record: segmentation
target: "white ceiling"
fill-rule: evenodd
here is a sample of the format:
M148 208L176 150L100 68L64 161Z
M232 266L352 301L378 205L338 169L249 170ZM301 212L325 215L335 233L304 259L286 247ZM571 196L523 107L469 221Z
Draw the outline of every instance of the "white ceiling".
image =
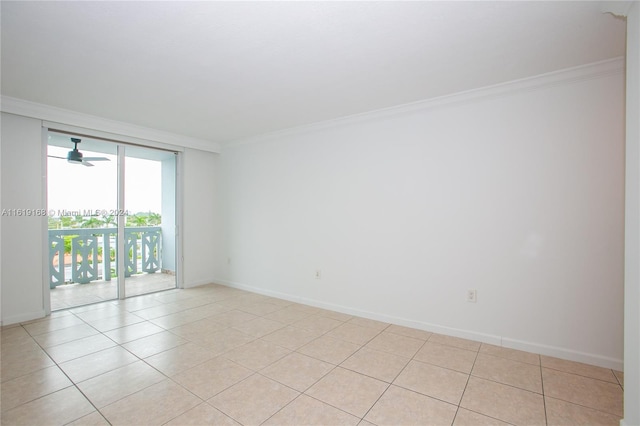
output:
M44 104L216 142L222 142L458 92L624 55L625 21L601 12L602 2L141 2L1 2L2 94Z

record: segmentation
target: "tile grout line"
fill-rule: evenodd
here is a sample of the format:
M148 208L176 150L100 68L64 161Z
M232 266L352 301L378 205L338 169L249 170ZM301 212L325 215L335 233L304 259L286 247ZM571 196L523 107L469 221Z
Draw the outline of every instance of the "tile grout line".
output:
M340 366L345 362L359 352L370 343L389 329L390 325L388 323L385 327L372 337L363 343L359 344L359 348L348 356L338 364L328 363L333 365L332 369L330 370L320 378L314 382L311 386L307 387L305 391L301 392L283 383L281 383L277 380L270 378L259 372L278 362L290 354L295 353L315 359L321 362L327 362L323 360L297 351L309 344L326 335L336 328L348 323L356 317L352 317L345 321L339 320L341 324L324 332L310 341L286 354L262 368L257 370L250 369L248 370L253 370L253 374L247 377L258 375L281 384L283 386L291 389L299 393L296 397L279 409L265 421L269 419L299 398L303 394L316 400L318 399L304 393L307 391L329 374L334 371L339 367L362 375L366 377L372 377L368 375ZM613 382L590 376L560 369L544 367L540 361L539 366L541 381L542 392L541 395L543 398L543 408L545 412L545 423L548 423L547 409L546 404L546 398L543 375L544 368L566 374L593 380L605 383L618 384L624 392L624 388L620 380L613 370L614 369L609 369L617 382ZM397 379L407 367L410 362L414 361L431 365L453 371L458 372L458 370L454 370L434 364L415 359L417 353L425 347L426 343L430 341L434 334L431 334L428 339L424 341L420 347L413 355L400 371L391 381L386 383L387 385L385 389L367 411L361 419L362 421L365 417L386 393ZM72 384L83 396L100 415L104 418L103 414L86 395L80 389L77 384L69 377L65 371L60 368L60 364L54 360L40 343L36 341L34 336L25 328L25 324L20 324L20 326L33 342L40 348L53 363L65 376ZM142 358L126 349L123 345L152 336L148 335L146 336L142 336L127 342L122 343L114 342L114 346L123 349L134 356L138 360L143 361L145 365L149 366L162 375L166 379L186 390L189 394L193 395L201 401L211 406L211 404L194 394L172 378L161 371L156 369L153 365L147 363L146 358ZM134 324L123 325L107 331L103 332L97 329L81 317L79 317L77 313L71 311L72 307L64 310L69 312L69 314L81 321L81 324L87 325L91 328L96 331L96 334L75 339L56 345L50 346L50 348L81 340L84 338L101 335L112 341L112 339L105 335L105 332L111 331L129 326ZM454 423L460 411L462 399L468 388L470 380L473 375L473 371L478 360L481 351L482 344L476 352L470 372L468 374L467 380L460 399L457 405L456 411L453 419ZM275 311L260 315L255 315L248 311L251 309L243 310L241 306L231 309L235 310L248 313L256 317L253 319L261 318L265 318L265 316L282 310L291 305L291 304L283 306ZM218 300L212 299L212 302L192 307L187 307L175 312L174 314L178 314L187 311L191 309L195 309L224 300L230 299L228 298ZM604 411L570 401L567 401L561 398L556 398L570 404L583 407L592 410L606 414L618 416L616 414ZM536 392L513 385L511 385L494 380L482 378L484 380L513 388L530 392L535 394ZM167 301L157 300L157 302L162 304L157 306L163 306L172 303L179 303L183 301L192 299L199 296L192 296L194 297ZM317 317L315 318L331 318L325 316L320 313L316 312L309 315L301 320ZM306 328L295 325L296 321L292 323L285 323L283 327L291 327L303 330L314 331ZM168 329L161 327L165 331L171 334L187 341L187 342L196 344L192 340L184 338L171 332L171 329ZM111 301L105 301L101 302L97 302L92 305L109 304L113 306L120 306L120 305ZM459 348L455 346L434 341L430 343L466 350L470 350L465 348ZM505 356L486 354L494 357L504 359L508 359L512 361L521 362L521 361L512 359ZM399 386L400 388L438 400L438 399L421 393L416 391ZM54 330L46 333L56 333L57 332L73 326L73 325ZM153 322L145 318L140 317L144 320L140 322L140 324L147 323L153 324ZM384 350L372 349L373 350L394 355L397 355L393 352L388 352ZM123 305L124 310L121 312L132 313L135 311L130 311L127 307ZM246 378L218 393L218 394L242 382L248 378ZM261 337L250 336L253 340L247 344L261 339ZM225 354L237 348L235 348L223 353L215 355L212 359ZM33 400L32 401L37 400L58 391L54 391ZM246 295L241 294L230 297L233 298L241 298ZM193 366L190 366L187 370L198 366L208 361L208 360ZM101 374L105 374L126 366L122 366L108 371ZM349 343L353 343L342 339L331 336L332 338ZM135 392L136 393L148 388L148 387L153 386L153 384ZM170 348L158 352L161 353L174 349ZM336 409L346 413L347 412L337 407L333 407ZM320 400L317 400L332 407L332 405ZM190 324L195 321L190 321L182 325ZM403 336L402 334L390 332L396 335ZM255 304L263 303L259 299ZM373 379L385 382L385 381L373 377ZM81 313L94 311L92 310L79 312ZM173 314L166 314L159 317L167 316ZM228 326L224 329L231 329L232 327ZM540 360L541 354L536 354ZM18 406L18 407L27 403L32 402L29 401ZM448 400L443 402L451 404ZM136 309L139 310L148 309L146 308ZM371 328L375 330L375 327L366 327ZM173 418L179 417L182 413ZM237 363L231 359L231 362ZM113 315L116 316L120 314L120 313ZM203 320L210 317L202 318ZM237 346L242 348L243 345ZM36 335L44 334L44 332ZM469 411L475 412L473 409ZM215 407L216 410L221 411ZM100 375L92 377L95 377L101 376ZM59 317L63 319L63 316ZM37 321L33 322L37 324ZM359 325L358 323L353 325ZM410 337L409 335L404 337ZM73 358L74 360L79 358ZM118 400L125 398L126 396ZM348 413L348 414L352 415L354 414ZM67 388L62 388L61 390ZM38 369L37 371L42 369ZM19 377L25 376L23 375ZM482 413L478 413L483 415Z
M254 373L267 379L272 380L281 385L298 392L298 395L290 401L281 407L274 413L263 421L261 424L268 422L271 418L286 408L303 395L309 398L312 398L319 402L320 402L343 412L349 414L353 416L353 414L347 412L326 402L320 400L306 393L310 389L317 383L337 368L339 367L335 364L331 370L314 382L303 391L300 391L289 386L277 380L267 376L259 372ZM299 353L295 351L291 353ZM223 390L218 393L224 392Z
M169 380L184 389L195 397L201 400L201 402L205 402L200 398L189 390L185 388L163 372L159 370L134 353L130 352L127 348L123 347L123 345L131 342L137 340L147 337L152 336L153 334L145 336L129 341L121 343L115 341L108 336L103 332L96 329L99 334L115 343L114 347L118 347L130 354L160 374L166 379L162 380ZM73 385L85 398L94 408L97 413L111 425L112 424L106 417L102 411L93 402L80 388L77 383L73 380L67 374L59 365L56 361L52 359L52 360L69 380ZM143 391L160 382L157 382L144 387L130 394L125 395L117 399L104 407L104 408L128 397L136 393ZM124 365L105 372L91 377L84 380L82 382L98 377L128 366L134 363L130 363L125 365ZM82 318L78 318L87 325L91 326L87 321ZM142 322L151 323L147 319ZM101 351L97 351L90 354L84 355L85 356L99 352ZM125 325L117 328L127 327L129 325ZM71 312L71 314L77 317L75 313ZM130 312L126 308L125 308L126 312ZM42 348L45 352L47 351L43 348ZM48 353L46 354L51 358ZM184 414L183 412L178 415ZM111 329L106 331L112 331ZM81 340L80 338L75 340ZM128 324L131 325L136 325L134 324ZM83 357L78 357L78 359ZM79 419L75 419L74 421ZM172 419L168 420L171 421Z
M478 350L475 355L473 363L469 372L465 386L463 390L459 401L457 405L456 411L454 417L452 421L452 426L457 417L460 410L462 401L466 392L468 385L472 376L473 369L477 360L478 357L482 343L478 348Z
M117 347L119 347L124 350L130 353L140 361L154 370L163 376L164 378L162 381L151 384L140 389L130 394L123 396L104 407L106 407L124 399L132 395L143 391L165 380L168 380L180 387L192 395L196 398L200 400L200 404L196 405L198 406L203 403L207 402L201 398L197 395L192 392L181 384L176 382L172 377L159 370L154 366L148 363L145 359L140 357L134 353L130 351L126 348L122 346L126 344L138 340L158 334L159 333L154 333L150 335L143 336L133 340L121 343L114 341ZM91 403L99 414L111 425L111 424L101 410L97 408L89 398L83 393L86 399L91 402ZM130 365L131 364L127 364L127 365L116 368L101 374L93 377L98 377L102 375ZM185 411L170 419L167 421L170 421L184 414L187 411ZM108 335L107 337L104 332L98 332L105 337L113 341ZM154 324L149 320L143 319L145 323ZM162 331L170 332L167 328ZM122 328L128 326L125 325L117 328ZM125 308L125 311L131 313L131 312ZM199 364L192 367L196 367L202 364ZM72 383L77 386L73 380ZM159 353L165 352L164 350ZM207 362L206 360L202 363Z
M323 379L334 371L339 368L369 377L369 376L362 374L341 366L342 362L343 363L362 349L372 340L379 335L391 325L389 324L383 329L365 343L360 346L360 348L350 355L339 364L333 364L323 360L298 352L299 349L316 340L324 336L331 331L340 326L337 326L325 332L311 341L299 347L291 353L296 353L303 356L307 356L313 359L333 365L333 368L301 392L295 389L291 388L301 394L288 403L267 419L266 418L265 422L282 410L302 395L312 398L322 403L360 419L361 422L366 415L382 396L391 384L388 384L386 389L367 411L363 417L359 417L340 408L336 407L329 403L318 399L306 393L310 389ZM255 374L259 374L267 379L274 380L279 383L290 388L289 386L274 379L272 379L258 372ZM351 320L351 319L345 321L341 321L343 325ZM355 344L356 343L345 341L346 342ZM374 379L380 381L379 379L373 378ZM341 339L335 338L338 340L343 340Z
M540 373L541 385L543 404L544 411L545 417L545 424L548 425L548 418L546 402L546 396L544 390L544 380L542 362L540 355L538 355L538 356L540 363L539 369Z
M102 418L104 418L111 426L111 422L109 422L99 410L96 406L78 386L76 382L73 380L71 378L49 354L44 347L41 346L40 343L35 340L24 327L21 323L20 327L21 326L30 337L51 360L58 369L69 381L72 385L57 390L41 396L30 401L25 402L21 404L16 407L12 408L12 410L19 407L29 403L53 394L57 392L68 388L73 387L79 392L94 409L94 410L100 414ZM77 420L78 420L84 416L71 420L68 424ZM85 321L80 318L83 322ZM76 315L72 313L72 315ZM88 415L92 413L86 414Z
M387 383L387 387L385 389L381 394L373 403L361 418L361 423L362 421L366 421L368 422L369 421L364 419L369 413L377 404L390 388L391 387L391 383Z
M544 369L556 371L564 374L568 374L579 377L598 381L603 383L607 383L621 386L618 379L614 376L616 379L616 382L611 382L613 381L606 380L591 376L583 375L585 374L580 374L565 370L563 370L551 367L543 366L541 363L541 368L545 368ZM573 361L568 361L571 362Z
M584 405L579 403L570 401L562 398L556 397L549 397L550 399L554 399L560 401L573 405L584 408L604 414L618 417L619 419L623 419L618 414L606 411L596 408L589 406Z
M233 360L226 358L224 358L238 365L248 369L253 373L236 383L218 392L210 398L205 401L204 402L210 405L214 408L235 421L240 423L239 420L234 418L228 414L222 411L218 408L208 403L208 400L243 382L256 375L258 375L268 380L272 380L279 384L292 390L299 393L297 396L282 407L268 418L263 421L267 421L287 406L297 399L302 395L310 396L291 387L286 384L279 382L279 381L266 376L260 372L266 368L274 364L293 353L296 353L300 355L307 356L298 352L298 348L299 349L304 346L310 342L308 342L303 345L293 350L286 348L285 349L291 351L274 361L268 365L258 370L254 370L250 368L246 367L239 363ZM276 330L271 333L268 333L264 336L271 334L279 330L283 329L287 327L292 327L300 329L310 331L301 327L296 327L292 324L280 323L284 326L277 330ZM314 385L329 373L337 368L335 364L332 369L307 388L308 389ZM263 336L259 337L249 336L254 338L253 342L261 340ZM331 330L328 330L322 334L311 341L311 342L323 336ZM223 355L237 348L234 348L216 356L225 356ZM315 314L311 314L303 319L309 318L315 316ZM241 312L247 312L240 309L235 308L231 310L237 310ZM263 314L263 316L257 316L251 320L259 318L265 318ZM280 309L274 312L276 312L283 309L287 307L285 306ZM265 340L263 341L276 345L266 340ZM272 313L272 311L264 315L268 315ZM232 329L234 327L227 327L228 329ZM345 412L336 407L333 407L339 410ZM251 343L252 342L247 342L245 345ZM243 345L237 346L242 348ZM319 360L318 361L324 362L326 361ZM344 320L340 322L345 323ZM316 359L311 357L309 358ZM198 366L194 366L193 368Z
M409 364L415 357L415 356L424 346L428 340L428 339L424 341L420 347L409 360L396 376L388 383L386 388L382 393L365 413L361 419L362 422L364 419L386 393L400 375L406 368ZM391 326L387 326L383 331L390 327ZM379 335L383 332L381 331L378 335ZM363 345L360 349L362 349ZM406 389L410 391L412 390ZM371 341L367 342L368 343ZM361 374L363 373L358 373Z
M60 369L68 378L78 390L85 398L95 409L106 422L110 425L113 425L107 418L100 408L98 408L90 398L82 391L78 385L78 383L89 380L122 368L129 366L134 363L130 363L123 366L118 367L100 374L86 379L82 381L77 383L69 377L66 373L62 368L58 366ZM151 366L142 359L135 354L129 351L120 344L112 339L103 332L98 330L98 333L104 337L114 342L115 346L112 347L119 347L129 353L140 361L145 362L145 364L155 369L153 366ZM130 394L118 399L107 405L107 406L117 402L131 395ZM133 393L136 393L154 385L152 384L141 389ZM83 318L78 318L85 323L90 326ZM84 355L85 356L99 352L101 351L97 351L90 354ZM70 313L73 315L78 316L74 313ZM76 340L81 340L80 338ZM78 357L78 359L83 357ZM161 371L160 373L164 375Z
M611 369L612 372L614 376L623 390L624 392L624 386L617 374L615 374L615 372L616 370Z

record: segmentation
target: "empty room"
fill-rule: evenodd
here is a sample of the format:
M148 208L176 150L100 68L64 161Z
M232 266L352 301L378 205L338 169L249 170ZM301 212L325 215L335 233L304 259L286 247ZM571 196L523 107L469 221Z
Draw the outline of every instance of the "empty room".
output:
M640 425L640 3L633 1L490 1L32 2L0 1L1 34L0 245L1 424L11 425Z

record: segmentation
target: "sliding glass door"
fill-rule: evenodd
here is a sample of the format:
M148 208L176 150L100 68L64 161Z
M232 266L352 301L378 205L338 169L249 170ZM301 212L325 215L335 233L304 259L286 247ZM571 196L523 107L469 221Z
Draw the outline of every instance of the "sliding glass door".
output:
M125 295L130 296L168 289L176 287L175 210L176 154L169 152L132 146L126 146L125 153L124 204L127 210L125 225Z
M176 153L122 144L50 131L48 135L47 181L48 185L49 256L48 261L51 309L55 310L169 289L176 287Z

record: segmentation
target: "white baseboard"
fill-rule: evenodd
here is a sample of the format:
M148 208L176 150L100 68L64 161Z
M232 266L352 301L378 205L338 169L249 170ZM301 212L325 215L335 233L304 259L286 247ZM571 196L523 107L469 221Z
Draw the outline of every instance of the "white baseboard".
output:
M27 313L21 313L21 314L3 318L0 325L5 326L33 320L43 318L46 316L44 309L38 311Z
M551 346L533 342L522 341L502 336L480 333L474 331L454 328L397 317L319 301L251 286L231 281L216 279L214 282L235 288L304 304L320 308L327 309L347 314L414 328L436 333L477 341L490 344L568 360L623 371L623 360L611 358L599 355L580 352L565 348Z
M330 310L342 313L394 324L423 330L436 333L478 341L495 345L500 345L500 337L491 335L474 332L427 323L412 320L349 307L325 302L263 289L225 280L216 280L215 282L232 287L282 299Z
M583 363L616 370L623 371L623 360L572 350L566 348L550 346L542 344L523 341L507 338L502 338L502 346L509 348L530 352Z

